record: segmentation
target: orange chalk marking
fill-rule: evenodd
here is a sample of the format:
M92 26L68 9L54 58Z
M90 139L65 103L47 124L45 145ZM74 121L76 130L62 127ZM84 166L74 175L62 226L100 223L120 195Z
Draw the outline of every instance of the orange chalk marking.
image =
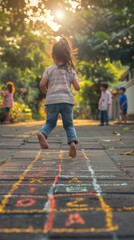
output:
M47 232L51 231L53 227L54 215L55 215L54 211L55 207L55 197L50 195L48 197L50 203L49 212L50 212L47 223L44 225L44 231ZM61 173L61 169L63 157L63 155L61 151L59 155L60 161L60 162L58 166L58 173L54 180L53 185L54 186L58 183L59 177Z
M30 181L30 183L40 183L41 184L42 183L44 179L40 178L31 178Z
M78 207L83 208L81 207L86 207L89 205L87 204L81 204L79 203L85 200L84 198L76 198L72 201L67 203L66 206L69 207Z
M81 181L77 178L72 178L72 179L67 182L69 183L80 183Z
M16 206L21 207L29 207L35 204L37 202L33 199L25 198L26 199L21 199L17 201Z
M84 220L79 213L74 213L76 214L70 214L67 220L65 225L68 227L74 224L81 224L81 225L85 224L85 221Z
M52 229L53 225L54 215L54 211L53 210L55 206L55 201L54 196L49 196L50 206L50 213L47 223L44 224L44 231L48 232Z
M28 190L31 192L33 192L37 189L33 187L32 187Z

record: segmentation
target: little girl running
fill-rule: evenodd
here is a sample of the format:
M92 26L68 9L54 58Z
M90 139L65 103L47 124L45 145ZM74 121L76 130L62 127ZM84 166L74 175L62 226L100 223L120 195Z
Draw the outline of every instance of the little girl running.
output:
M71 84L77 92L80 90L80 86L78 80L75 69L72 59L72 50L70 44L66 38L62 38L62 39L54 44L52 50L52 55L55 65L48 67L45 72L43 76L39 85L42 92L46 94L46 103L45 101L46 109L46 122L39 131L37 135L41 146L44 149L48 149L49 147L47 140L49 134L56 126L57 121L59 113L61 114L62 118L63 126L65 130L67 135L68 143L70 146L69 157L76 157L76 145L78 142L76 133L75 129L73 125L73 108L74 102L73 95L71 89Z

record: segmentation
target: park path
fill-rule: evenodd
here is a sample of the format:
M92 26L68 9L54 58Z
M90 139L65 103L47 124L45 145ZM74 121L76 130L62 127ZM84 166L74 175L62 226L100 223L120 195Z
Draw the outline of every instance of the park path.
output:
M0 125L0 240L36 240L63 239L68 240L79 239L83 240L90 239L100 240L109 239L115 240L126 239L134 240L134 229L133 225L134 219L134 156L132 150L134 150L134 124L127 127L113 125L105 127L93 126L87 122L78 121L76 125L79 141L77 158L71 160L68 156L68 148L64 131L61 126L57 127L50 136L49 141L51 149L47 150L40 150L36 135L41 123L21 124L8 126ZM88 125L84 126L85 122Z

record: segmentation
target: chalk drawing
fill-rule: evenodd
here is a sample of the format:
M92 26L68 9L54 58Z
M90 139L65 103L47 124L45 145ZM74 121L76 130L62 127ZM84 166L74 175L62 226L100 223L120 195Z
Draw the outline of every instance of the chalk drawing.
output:
M40 156L41 152L41 149L37 154L34 160L30 163L21 176L20 176L18 181L13 184L11 188L8 192L6 196L5 196L1 202L0 207L0 212L4 212L3 211L5 208L9 200L9 199L11 196L20 185L29 171L30 171L33 166L35 162L37 162Z
M37 202L33 199L25 198L26 199L21 199L17 201L16 206L19 207L29 207L35 204Z
M79 186L75 185L77 186L70 186L66 187L66 192L87 192L88 191L87 187Z
M112 231L113 229L116 230L118 229L118 227L116 224L114 227L113 222L113 216L111 207L107 204L106 203L102 195L102 190L100 186L97 182L97 177L96 179L95 173L91 165L90 159L88 157L84 151L83 149L82 152L84 156L87 161L87 165L92 177L92 181L94 189L96 192L101 205L102 209L105 213L106 215L106 220L105 218L106 224L106 228Z
M48 195L48 202L45 204L44 209L45 210L49 213L47 221L44 225L44 231L47 232L51 231L53 227L54 216L55 212L54 214L55 203L55 199L53 195L53 190L56 185L58 182L61 172L62 163L63 159L63 155L62 151L60 151L59 156L60 162L59 160L58 168L58 172L55 178L51 188L50 189Z
M72 201L67 203L66 206L69 207L78 207L83 208L81 207L86 207L89 205L87 204L83 204L79 202L82 202L86 199L84 198L76 198Z
M83 149L82 152L84 156L87 161L87 166L92 178L92 181L93 187L96 193L97 192L99 194L103 193L102 192L102 190L100 186L97 182L97 177L96 179L95 173L91 165L91 163L89 159L85 153Z
M21 210L17 209L11 210L5 209L10 197L11 197L15 190L19 188L20 185L23 181L26 175L31 169L34 163L39 159L41 151L39 151L36 157L23 173L20 177L18 181L13 185L8 193L4 197L0 205L0 213L8 213L12 214L17 213L48 213L48 217L47 221L44 225L43 229L38 228L34 229L29 227L25 228L6 228L0 229L0 233L34 233L32 234L41 233L47 233L50 231L53 233L87 233L111 232L117 230L119 226L113 225L113 216L112 211L130 211L134 210L134 206L129 207L117 208L111 208L105 201L103 197L102 192L101 186L127 186L127 183L120 183L122 184L115 183L115 185L110 183L102 184L97 183L97 177L93 168L90 160L83 149L82 153L87 163L88 170L92 179L92 185L95 192L88 192L88 186L91 186L91 184L81 184L81 180L78 178L73 178L68 181L68 185L64 184L59 184L59 186L66 186L66 193L61 194L53 195L55 187L58 185L59 179L61 175L61 171L63 158L63 153L68 151L53 152L53 154L58 153L60 158L55 161L49 162L46 158L42 159L43 164L47 164L51 163L51 165L57 163L58 171L53 182L52 187L50 184L50 189L48 195L48 200L45 205L44 209L22 209L27 207L28 208L36 203L36 200L29 196L18 200L16 204L17 207L22 207ZM92 211L103 211L105 214L105 221L106 225L102 228L84 228L85 221L79 212L85 212ZM58 212L64 213L68 212L69 214L65 222L65 227L57 228L53 228L55 213L60 213ZM64 196L70 196L71 198L66 204L66 208L62 209L56 209L56 196L66 197ZM88 207L88 204L84 203L85 198L83 198L88 195L94 195L98 199L100 206L98 207ZM30 178L30 184L35 183L43 184L44 178ZM99 170L99 172L119 172L119 170ZM33 192L37 189L33 187L29 188L29 192ZM83 225L83 228L75 228L77 224ZM52 152L48 152L49 157L52 155ZM76 213L72 213L73 210ZM73 229L73 225L75 226Z
M80 183L81 181L77 178L72 178L72 179L67 182L69 183Z
M29 192L35 192L36 188L35 187L31 187L30 189L29 187Z
M57 162L53 161L46 161L42 163L44 164L42 165L50 166L55 164ZM43 160L43 159L42 158L42 160Z
M30 183L40 183L41 184L42 183L44 179L42 178L32 178L28 181L30 181Z
M76 224L81 224L81 225L85 224L85 222L81 215L79 213L75 213L73 214L69 214L68 218L65 224L65 226L69 227L70 226Z

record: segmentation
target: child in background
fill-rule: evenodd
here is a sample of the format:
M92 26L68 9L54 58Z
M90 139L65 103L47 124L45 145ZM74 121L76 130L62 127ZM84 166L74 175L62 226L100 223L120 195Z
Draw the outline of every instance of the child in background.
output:
M109 125L109 115L108 117L109 112L109 108L112 102L112 99L111 94L108 90L108 84L106 83L102 83L100 87L101 93L101 97L99 101L100 118L100 126L104 126L104 123L106 123L106 125Z
M3 106L4 106L6 115L6 119L4 123L7 124L11 123L10 122L10 110L13 106L13 95L15 91L14 85L13 82L7 82L6 87L7 87L7 91L3 92L4 99Z
M121 95L120 98L120 103L119 101L120 105L120 114L122 118L122 122L123 120L126 125L127 121L127 110L128 108L127 97L125 93L126 91L125 87L121 87L119 91Z
M39 86L42 92L46 93L46 103L45 101L46 109L46 113L47 117L45 125L44 124L37 135L39 142L42 148L45 149L49 148L47 141L47 139L51 131L55 128L57 121L59 113L61 114L64 129L66 130L67 137L70 148L69 155L71 157L76 157L76 145L78 142L76 133L75 129L73 125L73 108L74 102L73 95L71 89L71 84L77 92L80 90L80 86L78 80L75 69L72 59L72 50L70 44L66 38L62 38L61 40L57 42L53 45L52 54L53 59L55 63L55 65L48 67L44 73Z

